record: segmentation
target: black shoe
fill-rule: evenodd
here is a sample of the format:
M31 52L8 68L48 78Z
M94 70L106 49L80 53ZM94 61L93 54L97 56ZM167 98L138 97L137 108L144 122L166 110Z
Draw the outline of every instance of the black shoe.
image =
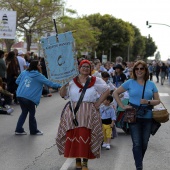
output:
M43 135L43 132L42 131L38 131L34 134L29 134L32 135Z

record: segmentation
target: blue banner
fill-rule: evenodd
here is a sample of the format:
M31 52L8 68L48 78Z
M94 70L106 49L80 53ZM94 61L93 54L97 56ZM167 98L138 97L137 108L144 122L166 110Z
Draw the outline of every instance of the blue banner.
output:
M40 41L43 49L46 66L48 77L48 79L54 82L56 82L62 85L65 85L75 77L79 74L78 69L77 59L75 54L74 45L74 40L72 34L72 32L65 32L67 33L58 34L58 36L51 36L44 38L43 37Z

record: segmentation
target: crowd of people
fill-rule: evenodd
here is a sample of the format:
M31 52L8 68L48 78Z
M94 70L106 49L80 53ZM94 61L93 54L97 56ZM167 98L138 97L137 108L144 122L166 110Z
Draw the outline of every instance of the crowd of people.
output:
M5 54L4 51L0 50L0 114L11 114L13 111L12 104L19 104L22 111L17 123L15 133L17 135L26 135L27 133L23 126L29 112L29 130L31 135L41 135L44 133L38 129L35 116L36 107L39 103L42 96L51 96L49 87L56 89L60 88L59 92L61 97L70 100L63 109L56 139L56 143L60 154L64 154L66 158L75 158L76 166L76 170L88 170L88 159L100 158L100 151L101 147L110 150L111 146L111 139L117 138L117 133L116 128L120 128L126 133L131 135L133 146L133 153L135 164L137 170L142 170L144 156L147 149L152 123L152 110L153 106L158 105L160 101L157 88L153 80L153 74L157 79L156 83L160 83L164 85L165 78L169 79L170 86L170 66L162 62L152 63L148 64L141 60L134 62L124 62L121 56L116 58L115 62L109 62L103 63L98 59L91 61L84 59L79 59L78 62L79 75L67 84L61 87L60 84L49 82L44 59L45 58L39 58L31 53L24 53L16 49ZM137 115L137 122L130 124L122 121L123 115L126 109L132 107L137 108L139 112ZM142 90L144 93L144 97L142 97Z
M160 64L148 64L141 60L134 62L123 62L122 57L117 57L115 63L109 62L102 64L98 58L93 61L82 59L78 61L79 75L67 84L60 88L60 96L65 99L69 99L69 101L63 109L56 139L56 143L60 154L64 154L65 158L75 158L75 162L76 170L88 170L88 159L100 158L100 147L110 150L111 146L109 142L117 136L116 128L120 128L127 133L131 135L133 147L133 154L136 170L143 170L143 161L145 153L146 152L150 136L152 123L152 108L160 103L160 100L157 87L153 81L153 75L157 73L154 72L156 65L160 65L160 75L162 80L163 69L164 63ZM136 123L126 123L122 121L126 109L134 107L137 110L137 119ZM79 98L89 76L91 77L91 81L87 88L84 96L78 110L74 109L79 102ZM74 124L75 117L78 124ZM141 95L143 91L144 96Z
M18 77L23 71L28 69L31 62L31 61L36 60L40 61L41 67L41 73L47 78L48 78L44 59L43 57L39 57L35 54L33 52L29 52L25 53L23 51L19 51L16 49L13 50L8 53L6 53L2 50L0 50L0 114L6 114L10 115L14 110L11 105L18 104L19 104L16 94L16 89L17 91L18 85L16 84L16 80ZM42 92L41 97L51 97L52 95L47 85L43 85L43 89Z

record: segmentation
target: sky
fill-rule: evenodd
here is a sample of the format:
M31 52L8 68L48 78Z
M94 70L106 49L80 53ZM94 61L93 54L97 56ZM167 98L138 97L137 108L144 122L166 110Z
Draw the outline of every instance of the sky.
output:
M148 37L149 33L158 48L157 51L159 51L161 55L161 60L167 60L170 56L170 6L168 2L170 2L169 0L66 0L66 7L69 8L76 10L78 14L78 16L88 15L92 14L99 13L102 15L107 14L109 14L116 18L121 19L124 21L131 23L137 27L140 31L142 35ZM146 21L147 21L153 26L149 29L146 25ZM159 24L165 24L169 26L161 25Z

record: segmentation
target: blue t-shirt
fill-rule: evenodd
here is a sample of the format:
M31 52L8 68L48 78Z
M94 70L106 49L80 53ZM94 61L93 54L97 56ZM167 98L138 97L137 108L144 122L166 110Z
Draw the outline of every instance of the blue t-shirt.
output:
M129 92L129 102L135 105L140 106L140 101L142 98L143 88L144 86L139 84L136 80L132 79L130 79L128 80L122 84L122 86L125 90ZM156 86L152 81L148 80L147 79L144 93L144 99L148 100L152 100L153 98L154 93L157 93L158 91L157 87ZM144 115L143 114L142 118L152 118L152 112L151 110L147 110L149 111Z

